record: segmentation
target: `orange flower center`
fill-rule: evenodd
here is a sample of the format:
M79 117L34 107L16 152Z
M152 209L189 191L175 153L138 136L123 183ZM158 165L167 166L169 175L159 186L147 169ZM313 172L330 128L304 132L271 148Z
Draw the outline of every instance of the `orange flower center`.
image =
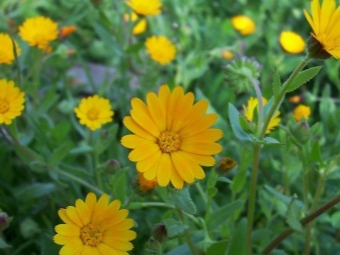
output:
M3 99L0 99L0 113L6 113L9 109L9 105L7 101Z
M84 245L92 246L96 246L100 243L102 242L102 233L101 229L97 226L91 223L81 228L80 237Z
M88 111L87 116L89 120L93 121L98 119L98 111L96 109L92 109Z
M180 146L180 142L179 135L171 131L165 131L161 133L158 139L158 143L162 152L166 153L170 153L178 150Z

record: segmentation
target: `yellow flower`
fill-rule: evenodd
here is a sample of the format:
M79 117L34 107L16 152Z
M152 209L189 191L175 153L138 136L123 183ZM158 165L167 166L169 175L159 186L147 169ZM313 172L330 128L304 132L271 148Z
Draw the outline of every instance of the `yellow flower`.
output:
M8 82L4 79L0 79L0 124L4 123L8 125L12 124L12 120L21 115L24 108L25 96L24 92L23 92L18 88L14 86L14 82L12 81L8 81Z
M110 103L108 99L102 98L97 95L82 99L80 105L76 108L74 110L77 116L80 120L81 124L85 125L93 131L101 127L101 125L108 123L112 121L112 117L114 113L111 109Z
M141 34L145 32L147 27L147 23L146 19L143 18L134 26L132 32L134 35ZM124 17L125 21L130 21L134 22L137 21L138 17L138 15L134 12L129 15L130 14L124 14Z
M256 28L254 21L248 17L243 15L236 15L238 16L234 16L231 21L234 28L235 29L240 33L243 35L248 35L253 34Z
M9 35L8 34L0 33L0 46L1 44L0 51L0 64L12 64L12 63L15 58L13 50L13 46L12 41ZM18 57L21 53L21 49L19 47L19 46L16 41L15 44Z
M156 15L161 13L161 12L160 8L162 7L162 3L158 0L130 0L125 3L130 6L133 10L135 12L138 14L146 16L152 15Z
M138 176L138 188L143 192L147 192L152 190L157 186L157 182L156 179L152 180L146 180L143 173L139 173Z
M321 7L319 0L311 0L311 16L305 9L304 12L306 18L313 30L312 36L322 45L323 49L335 58L340 58L340 32L339 28L340 22L340 10L339 6L336 7L336 0L323 0Z
M309 106L306 106L301 104L299 105L294 109L293 114L296 121L300 121L303 117L307 120L309 117L311 113L311 110Z
M102 254L109 255L126 255L128 251L132 250L133 246L130 241L136 238L136 233L129 229L135 224L132 219L127 218L128 210L124 209L119 210L121 204L119 200L115 200L109 203L109 197L105 194L100 197L98 201L94 193L89 193L86 197L85 201L77 199L74 206L69 206L65 209L60 209L58 212L59 216L65 224L60 224L55 227L56 234L53 239L56 244L63 245L59 253L61 255L66 255L75 254L82 255L89 254L98 255Z
M250 97L249 101L248 99L247 108L244 104L243 107L244 111L244 115L247 119L247 120L252 122L254 119L254 110L258 108L258 99L256 98ZM267 134L268 134L280 123L281 119L277 117L281 114L280 113L278 110L271 119L267 128L266 133ZM263 104L264 105L268 104L267 103L267 100L264 98L262 98Z
M289 31L282 31L280 35L280 39L279 40L282 47L285 51L289 53L296 54L303 52L305 48L305 43L303 39L299 34Z
M183 188L184 182L189 183L193 183L197 179L203 179L205 174L201 166L214 166L215 160L211 155L219 153L223 148L215 142L221 138L223 134L221 130L208 128L214 124L217 119L217 114L204 114L208 107L208 101L202 100L194 104L194 95L190 92L185 95L182 86L177 86L172 93L167 85L162 85L158 92L158 96L152 92L148 93L146 99L146 105L141 99L135 98L131 100L132 109L130 112L131 116L125 117L123 121L125 125L133 134L124 136L121 141L122 145L128 148L133 149L128 156L130 160L137 163L136 167L138 171L144 173L144 177L148 180L156 179L159 186L166 186L171 182L174 187L178 189Z
M224 58L229 60L233 58L234 56L234 54L232 52L228 51L223 51L222 56Z
M30 46L35 46L40 49L49 51L49 43L54 40L58 38L58 30L57 28L58 24L47 17L41 16L32 18L28 18L19 28L19 34L23 40L28 42Z
M154 36L147 38L147 39L145 43L147 50L153 60L163 65L165 65L172 61L175 57L176 53L176 49L172 42L164 36Z

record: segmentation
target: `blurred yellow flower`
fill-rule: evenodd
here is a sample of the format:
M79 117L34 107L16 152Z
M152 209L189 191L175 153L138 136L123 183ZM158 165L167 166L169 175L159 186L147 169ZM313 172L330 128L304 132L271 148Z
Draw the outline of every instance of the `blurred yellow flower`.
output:
M194 96L191 92L184 94L183 87L177 86L171 93L168 85L162 85L158 92L158 96L152 92L148 93L146 99L146 105L141 99L135 98L131 100L132 109L130 112L131 116L125 117L123 121L125 126L134 134L124 136L121 141L122 145L128 148L133 149L128 156L131 161L137 162L136 167L138 171L144 174L145 179L150 180L157 180L158 185L165 187L171 182L174 187L178 189L182 189L185 183L192 183L197 179L203 179L205 174L201 166L212 166L216 163L212 155L219 153L223 148L215 142L223 136L222 130L209 128L214 124L217 119L217 114L205 114L208 107L208 101L201 100L194 104Z
M81 254L103 254L107 255L128 254L127 251L133 250L133 246L130 241L136 238L136 233L130 229L135 224L132 219L127 218L128 210L124 209L119 209L121 204L120 200L109 201L109 196L104 194L97 200L95 193L89 193L86 197L85 201L77 199L74 206L69 206L65 209L59 209L58 214L65 224L60 224L55 227L56 235L52 238L56 244L63 245L59 253L60 255Z
M60 38L64 39L64 38L68 37L68 36L76 31L76 27L72 25L68 26L66 26L62 27L59 31L59 34Z
M147 38L147 39L145 43L147 50L153 60L163 65L165 65L169 63L173 60L174 60L176 53L176 49L173 43L168 39L164 36L154 36Z
M15 58L13 50L13 44L11 39L9 35L4 33L0 33L0 46L1 44L0 51L0 64L12 64L12 63ZM15 44L18 57L21 54L21 50L18 45L16 41Z
M147 192L152 190L158 185L156 179L152 180L149 180L145 179L144 174L140 172L138 174L138 188L143 192Z
M296 54L303 52L305 48L305 42L302 37L298 34L290 31L282 31L280 35L280 39L279 40L282 47L285 51L289 53Z
M296 121L300 121L303 117L306 121L308 119L311 113L311 110L309 106L303 105L301 104L299 105L294 109L293 114Z
M312 36L322 45L322 48L335 58L340 58L340 32L339 28L340 12L340 7L335 5L337 5L335 0L323 0L321 7L319 0L311 0L311 16L305 9L304 12L306 18L313 30Z
M289 97L288 101L291 103L297 104L298 103L302 100L301 96L300 95L297 95Z
M248 35L253 34L256 28L256 26L253 20L246 16L242 15L238 15L236 16L235 16L231 19L233 27L240 33L243 35Z
M114 113L111 109L110 103L108 99L102 98L97 95L82 99L80 105L76 108L74 110L81 124L85 125L93 131L100 128L104 124L111 122L113 117Z
M146 19L142 18L133 28L132 32L134 35L141 34L145 32L147 27L147 23ZM134 22L137 21L138 17L138 15L134 12L130 14L124 14L124 17L125 21L130 21Z
M54 40L58 38L58 24L47 17L41 16L32 18L28 18L19 28L19 34L23 40L28 42L30 46L35 46L45 51L50 51L49 43Z
M248 119L247 120L252 122L254 119L254 111L258 109L258 99L256 98L250 97L250 99L248 101L247 106L243 105L244 112L244 116ZM278 126L281 120L281 119L277 117L281 114L280 113L278 110L271 119L267 128L266 133L267 134L268 134L277 126ZM268 101L264 98L262 98L263 104L264 105L266 105Z
M222 56L224 58L229 60L233 58L234 56L234 54L232 52L228 51L223 51Z
M23 92L18 88L14 86L14 82L12 81L8 81L4 79L0 79L0 124L4 124L9 125L12 123L12 120L21 115L24 108L25 96L24 92Z
M161 12L160 8L162 7L162 3L158 0L129 0L125 3L128 5L133 9L133 11L140 15L147 16L152 15L156 15L161 13Z

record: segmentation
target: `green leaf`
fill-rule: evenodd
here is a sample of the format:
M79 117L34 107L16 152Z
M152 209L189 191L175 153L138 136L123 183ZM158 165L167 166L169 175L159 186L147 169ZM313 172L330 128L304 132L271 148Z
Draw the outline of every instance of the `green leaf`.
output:
M11 247L12 246L8 245L0 236L0 249L6 249Z
M172 238L180 235L184 233L184 231L188 229L189 227L186 225L184 225L177 221L173 219L167 219L163 220L163 222L165 225L166 230L167 232L167 236L170 238Z
M273 188L267 185L265 185L265 189L269 191L270 193L283 202L288 206L291 201L291 197L286 196L281 193ZM304 205L301 201L297 200L296 199L295 203L304 210Z
M216 255L225 254L228 245L228 241L227 240L223 240L215 243L208 247L206 255Z
M232 240L229 246L227 253L227 255L245 255L247 254L246 245L246 239L247 223L247 219L243 218L239 223L232 237Z
M233 183L231 184L230 185L231 190L234 192L238 193L243 190L244 186L246 182L247 172L246 170L242 170L244 171L239 171L233 179Z
M171 189L169 192L169 199L173 202L176 207L182 210L187 213L191 214L195 214L196 212L196 208L190 196L189 189L190 188L184 188L180 190Z
M228 217L231 217L234 213L235 212L240 209L244 206L244 201L240 200L239 200L226 205L216 210L211 213L207 223L209 229L215 229L228 219Z
M36 108L36 116L40 116L48 112L53 105L55 105L59 98L59 96L57 92L56 94L57 85L53 85L55 86L50 86L50 87L47 93L42 97L42 101L39 102L39 107Z
M128 186L127 183L126 173L128 169L128 168L124 169L123 171L123 169L114 176L111 182L111 188L116 198L120 200L123 204L124 203L127 191L126 193L126 191Z
M55 191L56 187L54 183L33 183L35 184L25 185L15 189L13 193L15 197L19 198L22 200L30 200L36 198L42 197Z
M310 156L312 160L312 161L317 162L321 164L323 164L321 153L319 142L319 140L316 140L313 144L311 150Z
M260 143L264 144L265 145L285 145L285 144L280 142L274 138L270 137L265 137Z
M219 176L217 180L221 182L224 182L230 184L234 182L229 179L225 177L221 176L220 177Z
M299 220L301 215L302 208L296 204L297 196L295 195L291 197L291 200L288 206L287 212L286 215L286 221L289 226L296 231L301 232L303 232L303 228Z
M210 197L214 197L217 193L218 191L216 187L211 187L213 188L209 188L207 191L207 195Z
M229 117L230 123L232 130L237 138L242 141L252 141L252 139L249 134L246 133L242 128L240 124L239 117L239 113L235 107L230 103L229 102L228 107Z
M309 69L303 71L299 73L293 81L292 83L287 90L287 92L290 92L295 90L308 81L318 74L318 73L322 67L323 66L316 66L318 67L313 67Z
M281 82L280 77L278 73L277 69L275 69L273 80L273 91L274 97L278 96L280 90Z
M50 159L48 161L48 165L51 167L57 166L70 151L70 149L72 145L71 143L67 141L67 142L63 144L54 150L52 155Z

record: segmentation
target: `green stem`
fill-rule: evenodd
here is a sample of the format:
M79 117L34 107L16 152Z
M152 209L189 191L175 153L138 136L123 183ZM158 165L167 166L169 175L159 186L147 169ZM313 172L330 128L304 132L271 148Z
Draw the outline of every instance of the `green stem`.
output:
M256 198L257 180L259 168L259 160L260 156L261 146L260 144L255 144L254 146L253 167L251 175L251 180L249 192L248 209L248 211L247 218L248 216L247 231L246 243L247 247L248 255L252 255L252 233L254 217L255 206Z
M184 232L185 238L190 250L192 255L198 255L198 253L195 248L194 244L190 236L188 229L187 228ZM177 207L177 211L180 221L181 219L182 224L185 224L184 217L182 212L180 208L179 210Z
M146 207L163 207L171 209L175 209L176 208L172 205L160 202L133 202L135 203L130 203L129 207L130 208L126 207L127 208L130 210L138 209Z
M304 226L311 222L312 221L325 212L333 207L340 202L340 194L339 194L325 204L315 211L314 211L305 217L301 220L300 221L301 225ZM265 255L268 254L276 247L287 237L293 233L294 231L293 229L289 228L283 232L276 238L267 246L265 248L262 252L261 254Z

